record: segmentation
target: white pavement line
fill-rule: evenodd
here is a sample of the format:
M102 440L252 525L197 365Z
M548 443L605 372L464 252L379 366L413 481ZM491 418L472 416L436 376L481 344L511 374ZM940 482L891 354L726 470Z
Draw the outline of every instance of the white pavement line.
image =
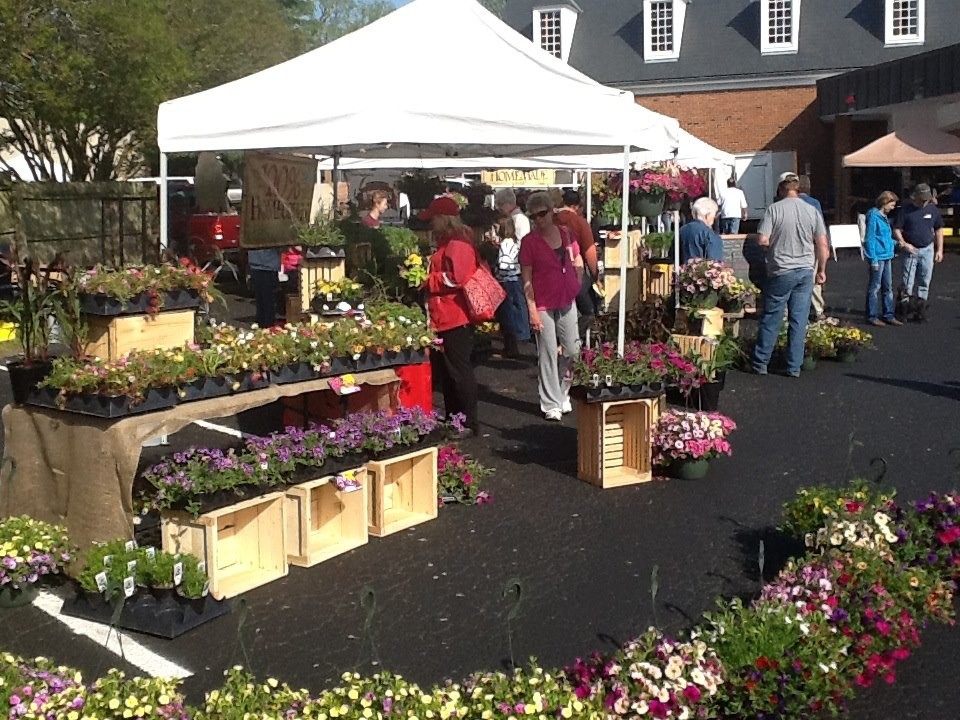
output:
M60 615L63 598L47 590L41 590L34 601L33 605L68 627L74 633L89 639L153 677L184 678L191 677L193 673L143 646L128 634L121 631L123 655L121 655L118 632L107 625L69 616Z
M238 438L242 438L247 437L247 434L235 429L213 423L203 420L197 420L192 423L203 428L225 434Z

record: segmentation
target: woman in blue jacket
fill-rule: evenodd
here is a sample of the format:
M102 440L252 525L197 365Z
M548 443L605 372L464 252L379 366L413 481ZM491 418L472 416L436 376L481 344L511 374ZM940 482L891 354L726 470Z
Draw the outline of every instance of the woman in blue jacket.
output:
M867 212L864 239L864 255L870 266L869 281L866 298L866 322L874 326L903 325L894 315L894 300L892 288L892 264L895 248L890 222L888 216L896 206L899 197L891 191L883 191L876 200L875 206ZM882 320L878 312L878 295L882 295Z

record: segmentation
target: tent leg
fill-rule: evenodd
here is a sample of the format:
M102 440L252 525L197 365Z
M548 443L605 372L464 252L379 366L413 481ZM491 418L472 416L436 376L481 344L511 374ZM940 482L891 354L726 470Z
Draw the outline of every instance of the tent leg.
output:
M623 355L625 343L625 329L627 305L626 301L627 291L627 257L629 246L628 232L629 228L629 196L630 174L630 145L624 145L624 153L622 187L622 204L620 252L620 266L619 270L620 280L618 316L618 355Z
M160 152L160 159L159 211L160 223L159 249L161 254L168 248L169 242L169 219L168 215L169 209L169 202L167 182L168 172L168 157L166 153Z
M332 218L336 221L339 217L339 204L338 200L339 184L339 164L341 153L336 151L333 155L332 183L333 195L333 201Z
M585 202L585 213L588 221L592 221L592 171L588 169L585 174L585 193L586 197Z

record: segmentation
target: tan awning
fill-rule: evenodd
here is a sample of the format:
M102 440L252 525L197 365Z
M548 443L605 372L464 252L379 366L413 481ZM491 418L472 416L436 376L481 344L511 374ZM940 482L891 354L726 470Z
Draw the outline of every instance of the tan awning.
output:
M911 128L893 132L844 157L843 162L844 167L921 167L960 166L960 138L938 130L929 128Z

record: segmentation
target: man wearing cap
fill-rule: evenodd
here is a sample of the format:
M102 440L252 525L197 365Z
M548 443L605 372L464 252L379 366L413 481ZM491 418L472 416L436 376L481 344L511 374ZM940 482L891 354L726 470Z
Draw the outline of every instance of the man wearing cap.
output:
M894 224L893 234L897 245L905 254L901 287L898 298L897 314L906 315L911 304L914 309L913 319L924 322L934 264L942 262L944 237L942 216L933 201L933 196L929 185L922 183L916 186L911 196L912 202L901 209ZM915 289L917 298L911 302Z
M757 339L752 358L752 368L757 374L766 375L769 362L776 343L785 307L788 315L787 375L798 378L803 361L806 330L811 303L813 283L825 283L828 248L825 224L822 215L798 196L799 178L794 172L785 172L779 178L778 193L781 199L768 208L758 228L759 245L767 248L766 265L767 277L763 291L763 308Z

